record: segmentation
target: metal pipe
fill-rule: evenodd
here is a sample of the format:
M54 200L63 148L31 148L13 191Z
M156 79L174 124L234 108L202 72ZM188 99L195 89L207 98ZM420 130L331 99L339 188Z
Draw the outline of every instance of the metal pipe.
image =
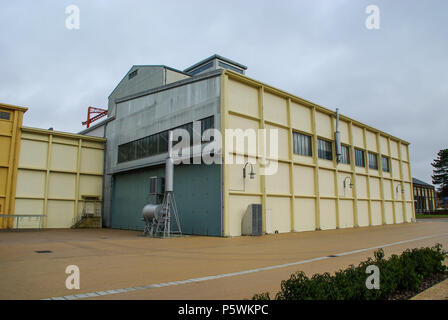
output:
M336 159L338 163L341 161L342 152L341 143L341 138L339 130L339 110L340 109L336 108L336 124L335 139L335 143Z
M166 160L165 177L165 191L168 192L173 192L173 182L174 166L172 158L172 145L173 135L172 131L169 131L168 136L168 156Z

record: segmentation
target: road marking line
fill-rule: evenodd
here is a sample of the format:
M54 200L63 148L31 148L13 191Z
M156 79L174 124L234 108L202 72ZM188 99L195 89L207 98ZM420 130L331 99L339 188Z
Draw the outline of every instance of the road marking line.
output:
M73 300L86 297L102 296L115 294L124 292L133 291L145 290L162 287L175 286L188 283L199 282L247 274L294 266L327 259L332 259L328 256L319 257L288 263L252 269L236 272L222 274L189 279L184 280L161 283L142 286L100 291L66 296L47 298L41 300ZM448 235L448 233L441 233L434 235L421 237L408 240L404 240L382 245L375 246L367 248L334 254L332 255L337 257L350 255L376 249L398 245L416 241L434 238Z

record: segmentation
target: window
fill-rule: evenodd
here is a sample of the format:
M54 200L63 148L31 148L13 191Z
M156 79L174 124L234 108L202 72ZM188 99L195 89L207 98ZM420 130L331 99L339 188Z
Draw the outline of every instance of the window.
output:
M209 129L214 128L214 117L212 116L201 120L201 136L205 131Z
M340 162L346 164L350 164L350 150L348 146L341 145L341 157Z
M295 132L293 132L293 152L296 154L307 156L312 156L312 150L311 137L307 135L302 134Z
M176 128L172 128L131 142L118 146L118 163L120 163L140 159L164 153L168 151L168 131ZM201 124L201 134L207 129L214 128L214 117L213 116L200 120ZM193 145L193 123L191 122L178 127L188 131L190 136L190 145Z
M201 72L211 68L213 67L213 62L214 61L210 62L197 68L192 71L188 72L191 75L195 75Z
M138 69L134 70L136 71L131 72L128 76L128 78L129 80L135 77L136 75L137 77Z
M365 160L364 151L359 149L355 149L355 165L361 167L365 167Z
M332 152L332 142L320 139L318 139L318 156L320 159L331 160L333 159Z
M377 154L375 154L370 152L368 153L369 163L369 168L371 169L378 170L378 158Z
M385 172L390 172L389 158L388 157L382 156L382 171Z
M6 120L10 120L10 113L8 112L0 112L0 119Z

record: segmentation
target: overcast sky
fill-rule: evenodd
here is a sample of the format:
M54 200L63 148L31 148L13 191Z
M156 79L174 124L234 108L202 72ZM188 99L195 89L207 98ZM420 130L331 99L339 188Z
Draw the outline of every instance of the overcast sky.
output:
M215 53L219 54L248 66L246 75L331 109L340 108L341 113L410 142L412 176L431 183L431 163L440 149L448 147L448 1L397 0L393 1L364 0L278 1L190 1L114 1L108 0L70 1L58 0L20 1L0 0L0 102L30 107L24 118L24 125L45 128L54 127L57 131L79 132L89 106L107 107L107 97L133 64L164 64L181 70ZM373 4L380 8L380 30L370 30L365 27L366 7ZM66 29L66 7L73 4L80 8L80 30Z

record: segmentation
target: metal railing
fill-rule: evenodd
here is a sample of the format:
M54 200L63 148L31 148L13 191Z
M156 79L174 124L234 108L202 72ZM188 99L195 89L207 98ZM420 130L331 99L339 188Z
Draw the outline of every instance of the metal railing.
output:
M0 214L0 218L10 219L14 219L13 226L13 230L20 230L20 222L24 222L25 221L30 222L34 221L38 222L37 227L26 227L22 229L36 229L40 231L43 227L43 219L47 216L42 214L38 215L33 214L27 215L29 214L15 214L11 215L5 214ZM10 229L2 229L5 230L12 230Z

